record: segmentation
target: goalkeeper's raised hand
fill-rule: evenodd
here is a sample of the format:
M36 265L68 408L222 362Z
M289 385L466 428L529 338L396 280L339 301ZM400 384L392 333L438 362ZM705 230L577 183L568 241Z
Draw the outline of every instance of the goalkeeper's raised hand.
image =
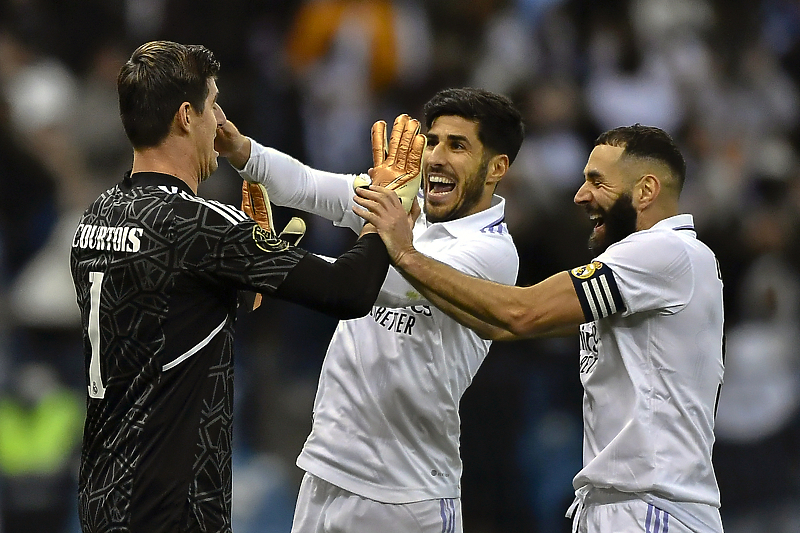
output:
M426 137L420 133L420 124L418 120L410 118L406 113L398 116L395 120L388 143L386 139L386 122L378 121L373 125L371 133L373 160L373 167L369 172L372 184L392 190L398 195L406 212L410 212L420 187L422 158L426 145ZM356 187L370 184L356 182Z
M265 187L260 183L243 180L242 191L242 211L255 221L267 234L268 239L275 238L274 226L269 198ZM278 239L297 245L304 234L306 229L305 221L297 217L292 217L279 236ZM252 311L260 306L262 298L261 294L255 294Z

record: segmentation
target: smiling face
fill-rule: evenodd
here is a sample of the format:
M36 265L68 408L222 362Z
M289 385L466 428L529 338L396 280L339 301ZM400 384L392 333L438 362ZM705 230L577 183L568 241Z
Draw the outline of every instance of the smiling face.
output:
M636 231L638 214L633 204L632 195L633 178L629 175L628 168L620 159L623 153L624 148L608 145L598 145L592 151L584 170L585 181L575 195L574 202L584 207L594 224L589 240L589 247L597 256L612 244L621 240Z
M487 173L491 159L478 137L478 123L458 116L445 115L435 118L427 134L427 145L423 162L425 213L430 222L442 222L464 217L488 208L491 203L495 180L487 184Z

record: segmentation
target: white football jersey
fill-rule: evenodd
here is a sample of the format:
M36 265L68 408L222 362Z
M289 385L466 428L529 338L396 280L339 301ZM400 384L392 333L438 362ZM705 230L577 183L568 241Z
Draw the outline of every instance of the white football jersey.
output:
M361 496L385 503L406 503L429 499L459 497L462 466L459 451L460 428L459 401L487 354L490 344L428 303L397 271L391 267L378 299L369 316L340 322L330 343L321 372L314 409L313 429L298 459L298 466L326 481ZM504 222L504 200L497 196L488 210L445 223L428 223L422 214L413 229L414 245L419 251L470 275L514 285L520 260ZM358 231L364 221L352 212L353 177L317 171L281 153L252 143L251 157L242 174L265 184L273 203L312 212Z
M589 265L570 271L588 322L581 327L580 372L584 390L584 467L572 481L576 490L609 490L632 494L668 512L695 531L722 531L719 515L720 496L712 465L713 432L716 403L723 378L723 309L722 282L714 253L697 239L691 215L679 215L661 221L648 230L639 231L614 244Z

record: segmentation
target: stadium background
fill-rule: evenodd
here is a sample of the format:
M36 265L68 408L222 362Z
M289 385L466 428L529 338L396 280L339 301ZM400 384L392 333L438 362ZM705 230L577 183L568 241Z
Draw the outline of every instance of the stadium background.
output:
M221 59L220 104L243 132L321 169L356 173L370 167L369 126L404 111L421 118L421 105L441 87L472 85L506 93L523 109L528 133L518 160L498 190L508 201L507 221L522 256L519 284L532 284L548 275L586 262L587 217L571 201L595 135L608 128L638 122L659 126L674 134L688 160L688 179L683 198L684 209L694 214L700 237L718 253L725 283L728 356L715 455L727 532L794 532L800 519L800 334L800 157L800 2L787 0L405 0L229 1L187 0L1 0L0 5L0 327L0 533L75 533L75 476L85 394L79 323L66 260L77 214L129 167L131 155L116 112L115 77L120 65L140 43L157 38L205 44ZM565 508L571 499L571 478L581 464L581 389L577 374L576 339L495 344L462 403L463 504L466 532L566 532ZM318 371L335 321L293 305L271 301L251 315L241 315L238 327L234 527L237 533L288 532L300 474L293 462L308 432ZM309 230L302 245L318 253L339 254L355 236L306 214ZM239 178L225 162L199 193L238 204ZM277 208L276 218L282 223L295 213Z

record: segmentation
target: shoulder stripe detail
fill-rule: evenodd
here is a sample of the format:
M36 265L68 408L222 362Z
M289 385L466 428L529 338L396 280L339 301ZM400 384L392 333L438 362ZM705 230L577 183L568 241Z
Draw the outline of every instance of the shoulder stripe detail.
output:
M695 229L692 225L688 225L686 226L682 226L673 228L673 230L678 231L686 230L695 231Z
M178 365L196 353L208 344L224 327L228 319L227 314L225 319L205 338L196 345L172 361L166 364L162 367L162 371L166 371Z
M242 211L234 206L227 204L222 203L214 200L207 200L207 203L212 204L224 210L240 222L244 221L250 218Z
M235 215L229 210L230 209L235 209L218 202L204 199L199 197L194 197L183 192L181 195L186 200L202 204L214 211L227 220L230 224L235 225L249 218L242 212L240 212ZM223 206L230 208L228 209L223 209Z
M610 268L604 264L596 261L588 265L571 270L569 273L587 321L595 321L625 310L624 303Z
M497 233L499 234L508 233L507 227L504 221L504 216L499 219L483 227L480 231L483 233Z

